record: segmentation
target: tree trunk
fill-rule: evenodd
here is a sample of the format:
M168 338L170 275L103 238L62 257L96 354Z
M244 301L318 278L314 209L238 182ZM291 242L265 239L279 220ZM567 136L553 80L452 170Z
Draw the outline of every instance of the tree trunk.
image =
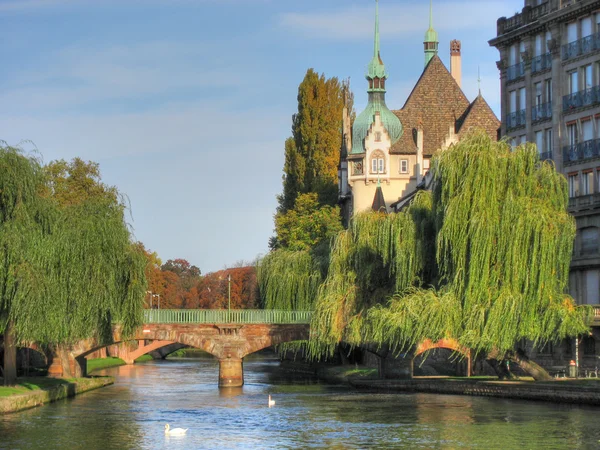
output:
M510 370L509 366L506 364L507 360L499 360L495 358L487 357L486 361L494 370L500 380L507 380L514 379L515 377Z
M519 348L517 351L509 353L507 356L508 359L514 362L524 371L529 375L533 377L535 381L551 381L552 378L548 372L542 367L533 361L529 359L525 353Z
M11 386L17 384L17 370L16 349L16 345L14 341L14 335L12 329L12 322L8 321L4 335L4 369L3 374L5 386Z
M376 355L378 364L378 375L379 379L385 379L386 375L386 359L389 354L389 348L387 344L384 344L380 346L368 345L364 348L368 351Z

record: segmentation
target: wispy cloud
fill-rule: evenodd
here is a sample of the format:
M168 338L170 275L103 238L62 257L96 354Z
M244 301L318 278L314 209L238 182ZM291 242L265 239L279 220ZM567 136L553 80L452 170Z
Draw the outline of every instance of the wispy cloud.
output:
M354 39L361 39L373 35L373 5L368 6L351 6L343 10L330 10L327 14L322 11L313 13L301 13L291 12L280 15L279 26L296 31L308 37L343 40ZM511 10L512 4L522 4L522 0L483 0L479 1L471 0L453 1L441 3L434 8L434 28L439 32L448 30L452 31L489 29L490 24L494 25L497 18L515 12ZM408 4L396 5L386 5L380 17L380 27L382 35L395 36L422 34L429 14L429 2L421 1Z
M131 100L168 93L173 94L185 91L186 95L193 97L195 91L207 88L239 87L248 84L248 78L230 67L233 63L217 56L201 43L157 41L137 44L93 48L81 46L74 46L57 52L41 61L36 69L17 74L8 81L0 94L0 104L10 107L13 112L71 108L97 102L124 99Z

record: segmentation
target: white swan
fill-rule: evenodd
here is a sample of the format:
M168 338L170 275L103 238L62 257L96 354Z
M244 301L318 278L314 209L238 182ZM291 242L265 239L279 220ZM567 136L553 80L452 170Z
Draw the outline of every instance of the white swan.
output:
M189 429L177 428L170 429L170 425L166 423L165 428L165 434L168 435L184 435L187 431Z
M268 404L269 408L275 405L275 400L272 400L271 396L269 393L268 400Z

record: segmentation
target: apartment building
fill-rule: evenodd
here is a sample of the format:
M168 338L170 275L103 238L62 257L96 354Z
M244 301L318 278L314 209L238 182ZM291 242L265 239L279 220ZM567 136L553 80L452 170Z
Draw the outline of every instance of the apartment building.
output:
M577 230L569 282L570 294L581 304L599 305L596 311L598 320L600 309L600 0L525 0L522 11L509 18L502 17L497 20L497 36L488 42L501 53L497 65L500 72L501 90L501 136L509 138L514 146L526 141L535 143L542 159L553 160L557 169L567 178L569 191L569 211L576 218ZM548 362L563 363L565 359L578 359L583 366L597 366L595 343L600 337L600 329L594 327L593 337L586 337L575 345L564 344L562 353L551 348L540 349L538 360L548 355Z

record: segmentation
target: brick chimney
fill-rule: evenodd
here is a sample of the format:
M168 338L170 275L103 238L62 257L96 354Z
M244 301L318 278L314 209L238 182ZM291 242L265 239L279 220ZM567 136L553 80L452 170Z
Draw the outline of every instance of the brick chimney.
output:
M458 40L452 40L450 43L450 71L452 76L457 83L460 88L461 86L461 42Z

